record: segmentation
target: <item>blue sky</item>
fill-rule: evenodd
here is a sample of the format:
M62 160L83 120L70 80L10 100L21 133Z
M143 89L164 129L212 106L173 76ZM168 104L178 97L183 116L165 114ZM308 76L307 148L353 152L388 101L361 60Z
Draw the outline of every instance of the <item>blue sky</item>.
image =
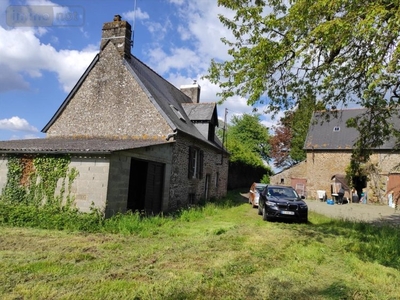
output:
M216 94L220 88L201 78L206 73L211 59L228 60L227 47L220 42L221 37L230 37L230 32L219 23L218 14L231 15L233 13L217 6L216 0L135 0L93 0L65 0L56 1L34 0L28 1L0 0L0 140L35 138L46 137L41 131L56 111L99 50L102 24L113 20L114 15L119 14L134 27L134 39L133 54L177 87L197 81L201 87L201 102L215 102L219 100ZM235 115L252 112L252 108L246 105L246 99L235 97L218 106L218 114L222 120L228 108L228 119ZM264 116L262 121L267 127L272 124L269 116ZM35 17L25 15L27 7L35 12Z

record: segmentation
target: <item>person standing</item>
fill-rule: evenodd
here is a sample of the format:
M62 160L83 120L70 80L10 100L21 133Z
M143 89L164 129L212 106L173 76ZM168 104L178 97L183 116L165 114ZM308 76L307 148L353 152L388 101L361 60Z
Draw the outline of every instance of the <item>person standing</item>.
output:
M344 191L343 187L340 187L339 191L338 192L338 204L341 205L343 204Z

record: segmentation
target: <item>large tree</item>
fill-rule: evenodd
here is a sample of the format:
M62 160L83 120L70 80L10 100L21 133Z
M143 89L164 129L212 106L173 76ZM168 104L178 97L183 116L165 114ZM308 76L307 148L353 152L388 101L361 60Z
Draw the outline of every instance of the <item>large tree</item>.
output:
M265 166L264 162L270 159L269 129L260 123L259 115L253 115L245 114L241 116L234 116L231 121L231 124L228 126L225 137L223 139L226 143L227 150L231 153L230 160L234 162L236 161L240 161L253 166Z
M276 112L283 109L291 109L303 101L304 95L310 93L320 100L325 107L345 107L351 104L368 108L366 115L350 124L360 130L360 138L357 144L359 158L368 156L366 149L380 145L394 131L388 122L389 118L398 108L400 92L400 47L399 43L400 25L400 0L293 0L289 1L269 0L218 0L219 5L232 10L235 14L233 18L220 15L220 20L233 34L233 40L223 39L224 43L228 45L231 59L227 61L212 61L207 78L221 87L220 97L224 100L234 95L246 97L249 105L266 104L269 112Z

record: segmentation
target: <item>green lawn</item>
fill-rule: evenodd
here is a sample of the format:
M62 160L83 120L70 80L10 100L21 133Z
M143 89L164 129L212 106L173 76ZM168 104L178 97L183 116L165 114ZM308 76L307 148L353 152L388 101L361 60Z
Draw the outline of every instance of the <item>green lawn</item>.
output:
M184 212L174 217L159 217L142 220L142 230L129 230L132 220L128 217L120 219L97 233L58 231L0 225L0 299L215 299L400 299L400 228L376 227L364 224L332 220L310 212L308 224L269 223L265 221L235 192L224 205L211 204Z

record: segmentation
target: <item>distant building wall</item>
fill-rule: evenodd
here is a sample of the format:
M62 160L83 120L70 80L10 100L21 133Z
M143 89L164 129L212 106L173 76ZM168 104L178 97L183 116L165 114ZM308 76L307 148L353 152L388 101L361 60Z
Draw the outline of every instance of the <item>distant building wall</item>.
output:
M333 175L338 174L346 174L345 171L349 165L351 157L351 152L340 151L336 151L324 152L315 151L313 152L307 152L307 185L308 197L311 199L318 199L317 190L325 190L328 198L331 198L331 179Z
M280 184L284 185L288 185L291 186L292 184L292 178L302 178L306 179L307 173L307 165L306 161L303 161L299 163L274 175L270 177L270 183L276 185Z

